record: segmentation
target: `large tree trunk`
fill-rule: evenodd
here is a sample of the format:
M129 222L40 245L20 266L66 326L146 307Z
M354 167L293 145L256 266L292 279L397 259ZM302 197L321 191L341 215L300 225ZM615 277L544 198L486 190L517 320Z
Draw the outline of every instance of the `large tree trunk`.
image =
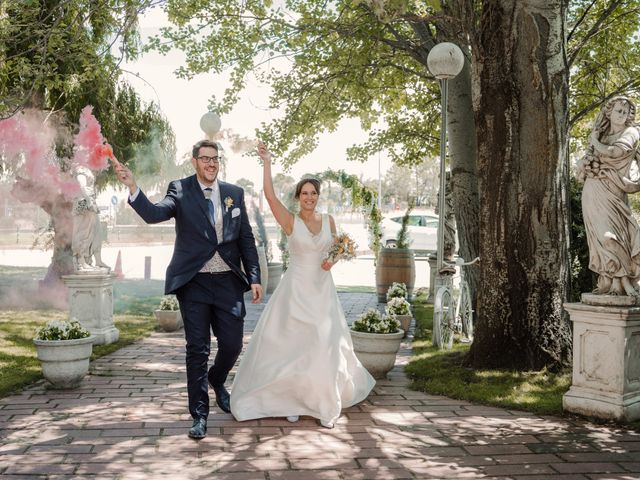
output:
M478 321L470 356L471 363L476 367L535 368L565 364L570 359L570 328L561 308L567 292L568 252L566 173L568 72L565 51L565 0L489 0L484 3L481 22L481 32L474 47L475 106L481 199L480 226L481 285L478 301Z
M465 62L462 72L453 80L449 82L448 117L448 133L452 191L459 247L458 254L463 258L468 261L478 256L479 248L479 204L477 158L475 120L469 113L473 111L471 88L471 71L469 63ZM466 267L465 278L468 280L472 294L475 300L479 284L479 268L476 266Z

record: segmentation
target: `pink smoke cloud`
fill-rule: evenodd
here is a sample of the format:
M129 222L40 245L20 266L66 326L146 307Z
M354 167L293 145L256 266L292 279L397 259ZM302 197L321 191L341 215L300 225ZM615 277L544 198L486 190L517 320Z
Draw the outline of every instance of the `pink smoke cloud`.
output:
M93 107L88 105L82 109L79 121L80 129L74 140L76 147L73 160L76 164L88 167L92 170L105 170L108 166L108 158L115 159L112 148L103 137L100 124L92 113Z
M0 121L0 151L14 168L17 177L31 182L38 185L37 194L30 201L28 196L22 200L37 203L44 198L52 198L56 195L61 194L68 198L74 198L81 190L79 183L67 173L61 171L54 150L55 129L46 121L43 112L29 110L15 115L7 119ZM20 197L19 193L16 189L13 196Z

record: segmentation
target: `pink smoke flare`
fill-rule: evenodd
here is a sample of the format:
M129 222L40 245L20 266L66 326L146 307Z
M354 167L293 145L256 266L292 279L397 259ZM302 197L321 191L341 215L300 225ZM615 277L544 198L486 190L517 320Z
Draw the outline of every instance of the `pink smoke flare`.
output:
M101 126L95 117L92 113L93 106L87 105L82 111L79 119L80 129L74 140L76 147L73 160L77 164L88 167L92 170L103 170L107 168L109 158L115 159L112 148L105 140L101 132Z

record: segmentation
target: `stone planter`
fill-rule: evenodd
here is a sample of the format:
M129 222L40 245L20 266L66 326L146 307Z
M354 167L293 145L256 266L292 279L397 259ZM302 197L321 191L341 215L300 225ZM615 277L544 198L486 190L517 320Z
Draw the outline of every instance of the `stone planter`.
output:
M412 318L413 318L411 314L403 315L397 315L396 313L396 318L400 323L400 327L404 332L403 338L404 337L406 337L411 323Z
M398 332L389 334L381 334L361 332L350 330L355 353L357 357L363 365L375 379L381 379L385 378L388 372L394 367L397 353L404 335L404 330L399 330Z
M37 351L37 356L41 363L44 378L49 382L54 389L71 389L77 387L88 372L93 343L96 337L92 335L86 338L69 340L33 340Z
M267 288L266 293L270 294L274 292L279 283L283 273L283 263L268 263L268 277Z
M171 332L175 331L179 329L183 326L183 323L180 310L155 310L154 313L161 329L166 332Z

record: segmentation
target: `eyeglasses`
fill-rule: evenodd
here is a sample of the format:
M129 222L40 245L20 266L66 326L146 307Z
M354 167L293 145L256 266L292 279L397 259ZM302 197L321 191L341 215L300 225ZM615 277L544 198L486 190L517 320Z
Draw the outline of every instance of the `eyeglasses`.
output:
M214 157L206 156L199 156L198 159L199 160L206 164L210 163L211 162L215 163L219 163L220 159L220 157L218 156L212 156Z

